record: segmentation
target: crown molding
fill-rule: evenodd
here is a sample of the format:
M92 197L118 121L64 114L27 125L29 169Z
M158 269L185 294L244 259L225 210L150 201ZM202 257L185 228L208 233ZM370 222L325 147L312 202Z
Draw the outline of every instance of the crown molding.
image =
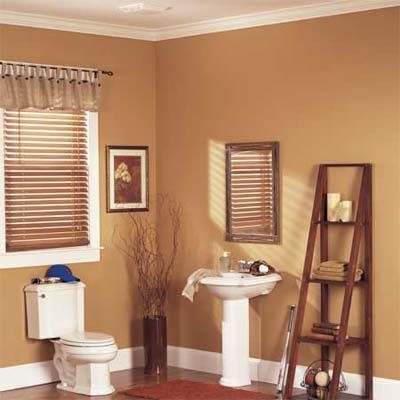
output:
M212 33L242 29L275 24L330 16L390 7L400 6L400 0L338 0L327 3L323 3L264 12L231 17L222 18L201 22L192 23L157 29L157 41Z
M400 0L338 0L330 2L263 12L216 19L205 21L162 28L147 28L97 22L86 20L64 18L0 10L0 24L6 24L90 34L142 40L151 41L158 41L192 36L254 27L303 20L383 8L400 6Z

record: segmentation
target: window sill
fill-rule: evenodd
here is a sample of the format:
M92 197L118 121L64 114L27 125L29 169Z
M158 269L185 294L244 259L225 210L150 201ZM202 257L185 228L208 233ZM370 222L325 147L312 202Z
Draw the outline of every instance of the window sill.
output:
M100 253L101 247L91 247L83 246L81 247L74 247L43 250L37 250L18 252L12 252L0 255L0 269L19 268L41 266L56 264L87 263L86 262L100 262Z

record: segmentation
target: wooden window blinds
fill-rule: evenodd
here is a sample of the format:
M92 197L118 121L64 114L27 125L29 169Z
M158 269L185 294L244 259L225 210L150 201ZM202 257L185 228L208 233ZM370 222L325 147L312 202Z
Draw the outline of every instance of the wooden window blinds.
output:
M275 142L264 142L260 143L248 143L226 144L226 240L238 242L269 243L278 243L280 239L279 232L279 144Z
M3 131L5 200L5 225L6 247L7 252L89 245L88 181L88 125L86 112L18 111L5 110Z

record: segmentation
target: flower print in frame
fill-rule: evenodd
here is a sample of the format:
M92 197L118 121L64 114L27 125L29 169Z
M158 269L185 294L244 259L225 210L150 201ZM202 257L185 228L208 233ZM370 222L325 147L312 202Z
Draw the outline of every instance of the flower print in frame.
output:
M148 146L107 146L107 212L118 212L145 211L149 210L148 200L149 196L148 183Z

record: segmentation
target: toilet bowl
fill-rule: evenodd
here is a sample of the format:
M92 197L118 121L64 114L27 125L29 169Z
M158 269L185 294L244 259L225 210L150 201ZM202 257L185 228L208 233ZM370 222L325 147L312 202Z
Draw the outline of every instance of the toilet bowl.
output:
M66 335L62 335L59 340L51 340L54 344L55 352L53 360L61 381L57 386L58 389L80 394L92 396L99 395L107 395L113 393L114 389L110 382L109 363L116 357L118 349L112 336L100 333L88 332L74 332Z

